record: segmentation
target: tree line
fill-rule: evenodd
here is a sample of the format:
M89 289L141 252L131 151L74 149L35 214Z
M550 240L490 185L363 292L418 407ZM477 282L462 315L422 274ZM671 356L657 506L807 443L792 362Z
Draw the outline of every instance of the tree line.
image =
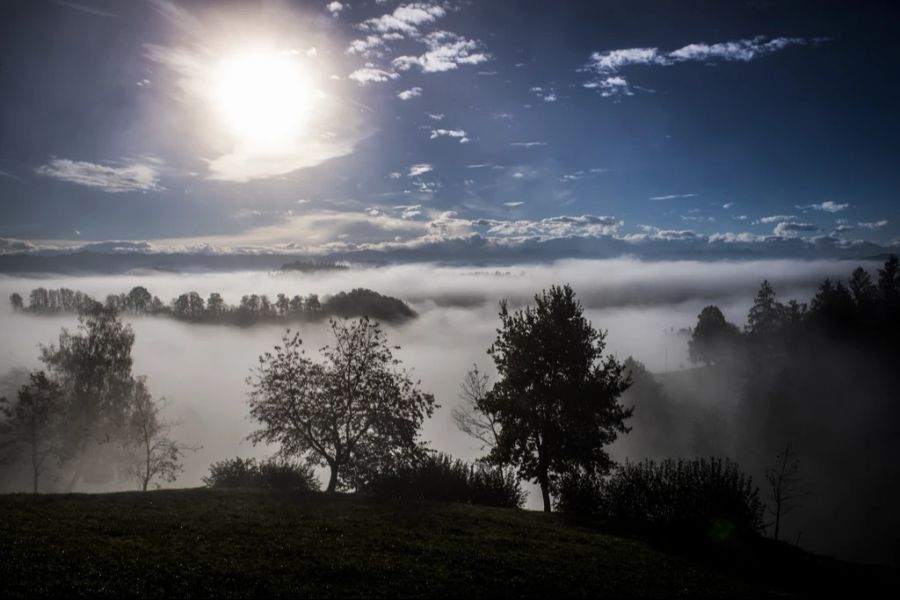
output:
M20 294L14 293L9 297L13 310L43 315L48 314L89 312L101 308L112 312L139 315L165 316L191 322L248 325L264 321L291 320L316 320L331 317L351 318L367 315L385 322L398 323L414 318L417 314L404 301L364 288L356 288L348 292L340 292L321 300L318 294L288 296L280 292L274 299L264 294L245 294L236 306L226 303L220 293L213 292L205 299L195 291L182 293L167 304L143 286L136 286L126 293L108 295L102 303L81 292L65 288L54 289L36 288L29 293L27 303Z

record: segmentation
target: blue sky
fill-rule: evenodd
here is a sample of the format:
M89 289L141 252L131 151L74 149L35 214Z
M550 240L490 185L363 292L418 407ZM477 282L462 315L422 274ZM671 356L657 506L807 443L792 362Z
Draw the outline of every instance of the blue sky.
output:
M37 0L4 2L0 14L0 252L88 246L150 251L385 253L428 247L431 258L466 244L474 254L497 247L600 254L652 247L657 257L688 245L714 255L740 249L871 253L898 245L899 44L892 29L898 11L888 3L784 2L391 2L212 2ZM300 82L286 89L259 74L270 68Z

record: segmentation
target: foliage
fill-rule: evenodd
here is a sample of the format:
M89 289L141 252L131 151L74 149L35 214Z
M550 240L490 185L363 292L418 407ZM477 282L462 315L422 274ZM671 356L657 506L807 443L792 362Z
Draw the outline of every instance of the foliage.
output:
M322 363L315 363L306 357L299 334L286 333L280 345L259 357L259 366L247 381L251 388L249 401L251 417L262 426L249 437L253 443L278 443L282 456L302 458L330 469L328 492L338 487L359 487L376 474L413 459L422 452L419 433L423 421L433 413L435 406L433 395L422 392L406 371L400 370L380 326L366 318L350 322L330 321L335 344L321 349Z
M512 470L475 463L470 464L444 453L430 453L413 463L381 474L367 484L366 491L383 498L432 500L509 508L521 508L524 504L526 495Z
M20 387L15 402L4 397L0 398L0 414L4 418L0 423L0 438L3 442L3 450L8 450L3 462L27 462L32 474L32 492L38 494L41 477L47 474L53 466L52 459L59 459L60 455L58 436L62 413L62 399L59 385L47 378L46 373L42 371L30 373L28 382Z
M501 327L489 352L495 363L499 378L490 391L478 404L479 410L495 419L499 430L498 442L487 457L493 464L514 466L523 479L537 481L541 488L545 512L551 509L550 494L559 476L575 469L592 473L603 473L612 465L604 447L629 430L623 423L633 412L619 404L619 397L630 384L623 365L611 356L604 357L605 333L595 330L583 315L583 310L570 286L554 287L535 296L536 305L510 313L506 302L501 302Z
M252 488L288 491L311 491L319 489L319 483L311 467L305 464L285 460L271 459L261 461L237 457L213 463L210 467L210 474L202 479L204 484L211 488Z
M121 461L123 457L114 448L127 437L127 422L130 412L130 399L134 384L131 351L134 341L133 331L108 311L98 310L80 316L76 333L63 328L57 345L41 346L41 360L47 365L49 376L60 385L63 396L63 418L66 425L60 432L60 451L65 458L75 458L93 452L103 455L103 462L112 463ZM78 462L69 485L70 490L83 475Z
M699 313L697 324L693 331L689 344L689 355L692 362L710 364L727 355L728 348L733 344L739 333L738 327L727 322L719 307L714 306L707 306Z
M737 464L727 459L702 459L629 462L619 466L606 478L587 478L583 480L571 475L562 484L558 507L562 512L595 514L614 527L627 531L654 536L661 536L688 542L734 535L755 535L762 527L763 505L751 478L740 471Z

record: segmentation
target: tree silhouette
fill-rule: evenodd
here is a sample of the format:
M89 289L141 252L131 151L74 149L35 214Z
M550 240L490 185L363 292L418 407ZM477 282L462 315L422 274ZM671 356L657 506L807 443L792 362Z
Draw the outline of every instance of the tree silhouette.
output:
M286 333L280 345L259 357L259 366L247 381L251 388L249 401L251 417L263 425L248 438L255 443L279 443L284 457L305 457L309 462L329 467L330 475L327 491L334 492L338 486L359 487L372 474L418 455L421 449L418 437L422 422L433 413L435 402L431 394L423 393L405 371L399 370L380 325L365 318L350 322L330 321L335 344L322 349L322 363L314 363L305 356L299 334Z
M777 455L776 464L766 470L766 478L770 487L770 499L773 505L768 509L774 518L774 528L773 539L777 541L779 537L782 517L799 507L798 500L807 494L800 490L802 479L799 474L799 460L796 453L789 442L782 452Z
M460 404L452 409L451 416L460 431L481 442L481 449L497 447L499 432L499 425L493 415L484 413L479 407L483 406L490 389L488 376L480 371L476 364L466 375L460 389Z
M727 322L720 309L715 306L707 306L699 313L697 324L689 341L689 356L691 361L695 363L704 363L708 365L714 363L720 358L727 355L730 346L737 341L739 332L737 326Z
M496 365L499 379L478 407L485 414L494 415L499 426L498 442L487 457L491 462L516 466L521 478L537 482L541 488L544 510L551 511L551 492L560 474L577 470L590 474L607 471L612 462L603 448L629 429L623 423L633 410L623 407L617 400L630 383L623 367L613 356L603 357L605 333L595 330L583 315L583 310L570 286L554 286L535 296L536 305L510 313L506 301L501 302L501 326L489 351Z
M0 436L12 446L12 451L8 459L14 461L25 460L32 471L32 492L38 494L40 478L45 475L50 467L50 458L59 458L61 450L56 439L62 413L62 401L60 387L48 378L43 370L30 374L28 383L20 388L15 403L5 398L0 398L0 413L5 418L0 424Z
M74 457L92 451L105 451L107 463L115 457L108 456L113 445L108 442L121 440L126 431L124 427L129 413L129 400L133 384L131 351L134 341L134 335L130 327L124 324L113 314L102 309L79 317L78 329L74 334L63 328L58 344L41 348L41 359L47 367L51 378L61 386L64 399L64 418L66 425L62 430L60 441L64 455ZM70 492L82 477L81 461L77 461L67 488Z
M181 444L171 439L170 434L174 424L162 418L161 414L166 402L154 400L147 387L145 377L137 377L132 390L130 413L127 425L129 433L126 439L126 446L131 460L127 470L135 479L141 491L146 492L155 479L173 483L183 470L181 462L186 451L196 451L198 447Z

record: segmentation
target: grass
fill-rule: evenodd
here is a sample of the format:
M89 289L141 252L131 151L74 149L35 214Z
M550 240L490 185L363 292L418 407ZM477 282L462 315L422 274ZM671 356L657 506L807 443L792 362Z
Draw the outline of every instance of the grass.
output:
M174 597L322 596L337 597L505 596L640 597L752 597L766 592L768 586L653 549L642 542L566 523L557 516L525 511L432 503L385 503L349 495L343 496L196 489L137 493L38 496L14 495L0 496L0 593L4 598L66 595Z

